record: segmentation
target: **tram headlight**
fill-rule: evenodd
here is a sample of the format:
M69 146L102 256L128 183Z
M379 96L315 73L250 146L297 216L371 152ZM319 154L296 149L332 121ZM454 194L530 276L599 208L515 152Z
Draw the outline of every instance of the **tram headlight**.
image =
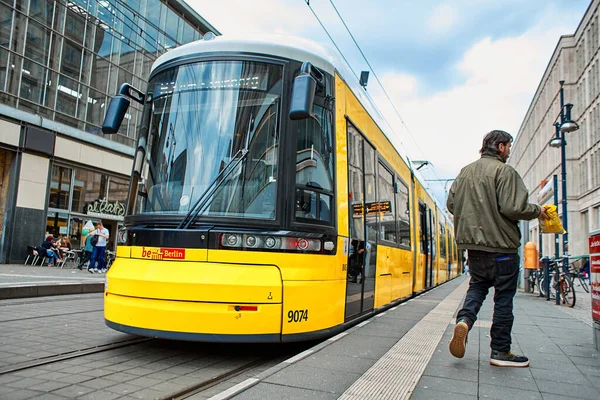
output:
M223 234L221 244L226 247L240 247L242 242L242 240L241 235L237 234L225 233L227 234Z
M270 236L265 239L265 247L271 249L275 247L277 243L277 241L274 237Z
M252 235L245 235L245 239L244 241L245 247L250 248L256 248L260 246L260 238L256 236Z
M278 251L291 252L314 253L321 253L326 252L329 254L336 248L332 241L328 240L324 242L322 238L318 238L313 236L295 235L286 236L273 234L236 233L226 232L219 233L215 232L219 235L217 241L220 249L229 249L233 250L244 249L256 251Z

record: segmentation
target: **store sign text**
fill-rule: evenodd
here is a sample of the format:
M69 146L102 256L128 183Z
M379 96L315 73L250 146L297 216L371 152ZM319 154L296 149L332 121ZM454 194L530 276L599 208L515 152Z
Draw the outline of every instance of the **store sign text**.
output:
M125 207L123 203L116 201L110 203L106 198L102 199L99 199L87 205L87 215L95 215L102 214L106 215L119 216L121 217L125 215Z

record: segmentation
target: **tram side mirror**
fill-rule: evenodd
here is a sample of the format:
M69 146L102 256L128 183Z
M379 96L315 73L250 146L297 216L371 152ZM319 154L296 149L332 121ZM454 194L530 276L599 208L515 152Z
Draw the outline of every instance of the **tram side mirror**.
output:
M302 73L295 78L293 86L291 102L289 116L291 120L300 120L308 118L312 115L313 105L317 83L315 79L308 73Z
M110 102L102 125L102 131L106 134L113 134L117 133L125 116L130 104L130 98L143 105L146 96L140 91L130 85L125 83L120 87L119 92Z
M104 120L102 127L102 132L106 134L113 134L117 133L119 129L130 104L130 100L122 95L117 95L111 99Z

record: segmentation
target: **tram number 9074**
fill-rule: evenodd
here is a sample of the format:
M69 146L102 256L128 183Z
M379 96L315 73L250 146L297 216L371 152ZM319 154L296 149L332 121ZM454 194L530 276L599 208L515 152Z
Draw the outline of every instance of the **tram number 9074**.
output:
M307 309L305 310L290 310L287 315L288 317L288 323L295 322L309 321L308 320L308 311Z

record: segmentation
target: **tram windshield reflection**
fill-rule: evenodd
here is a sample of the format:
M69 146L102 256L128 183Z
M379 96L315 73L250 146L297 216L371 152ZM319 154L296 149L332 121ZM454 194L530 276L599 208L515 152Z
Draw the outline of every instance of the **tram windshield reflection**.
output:
M278 167L280 101L282 88L282 66L246 61L222 61L186 64L163 71L150 80L148 92L152 99L146 106L151 108L148 137L148 145L144 184L140 190L142 194L136 205L137 212L147 214L186 214L198 199L202 197L221 172L228 167L242 148L247 151L247 155L220 183L201 215L275 219L276 190Z

